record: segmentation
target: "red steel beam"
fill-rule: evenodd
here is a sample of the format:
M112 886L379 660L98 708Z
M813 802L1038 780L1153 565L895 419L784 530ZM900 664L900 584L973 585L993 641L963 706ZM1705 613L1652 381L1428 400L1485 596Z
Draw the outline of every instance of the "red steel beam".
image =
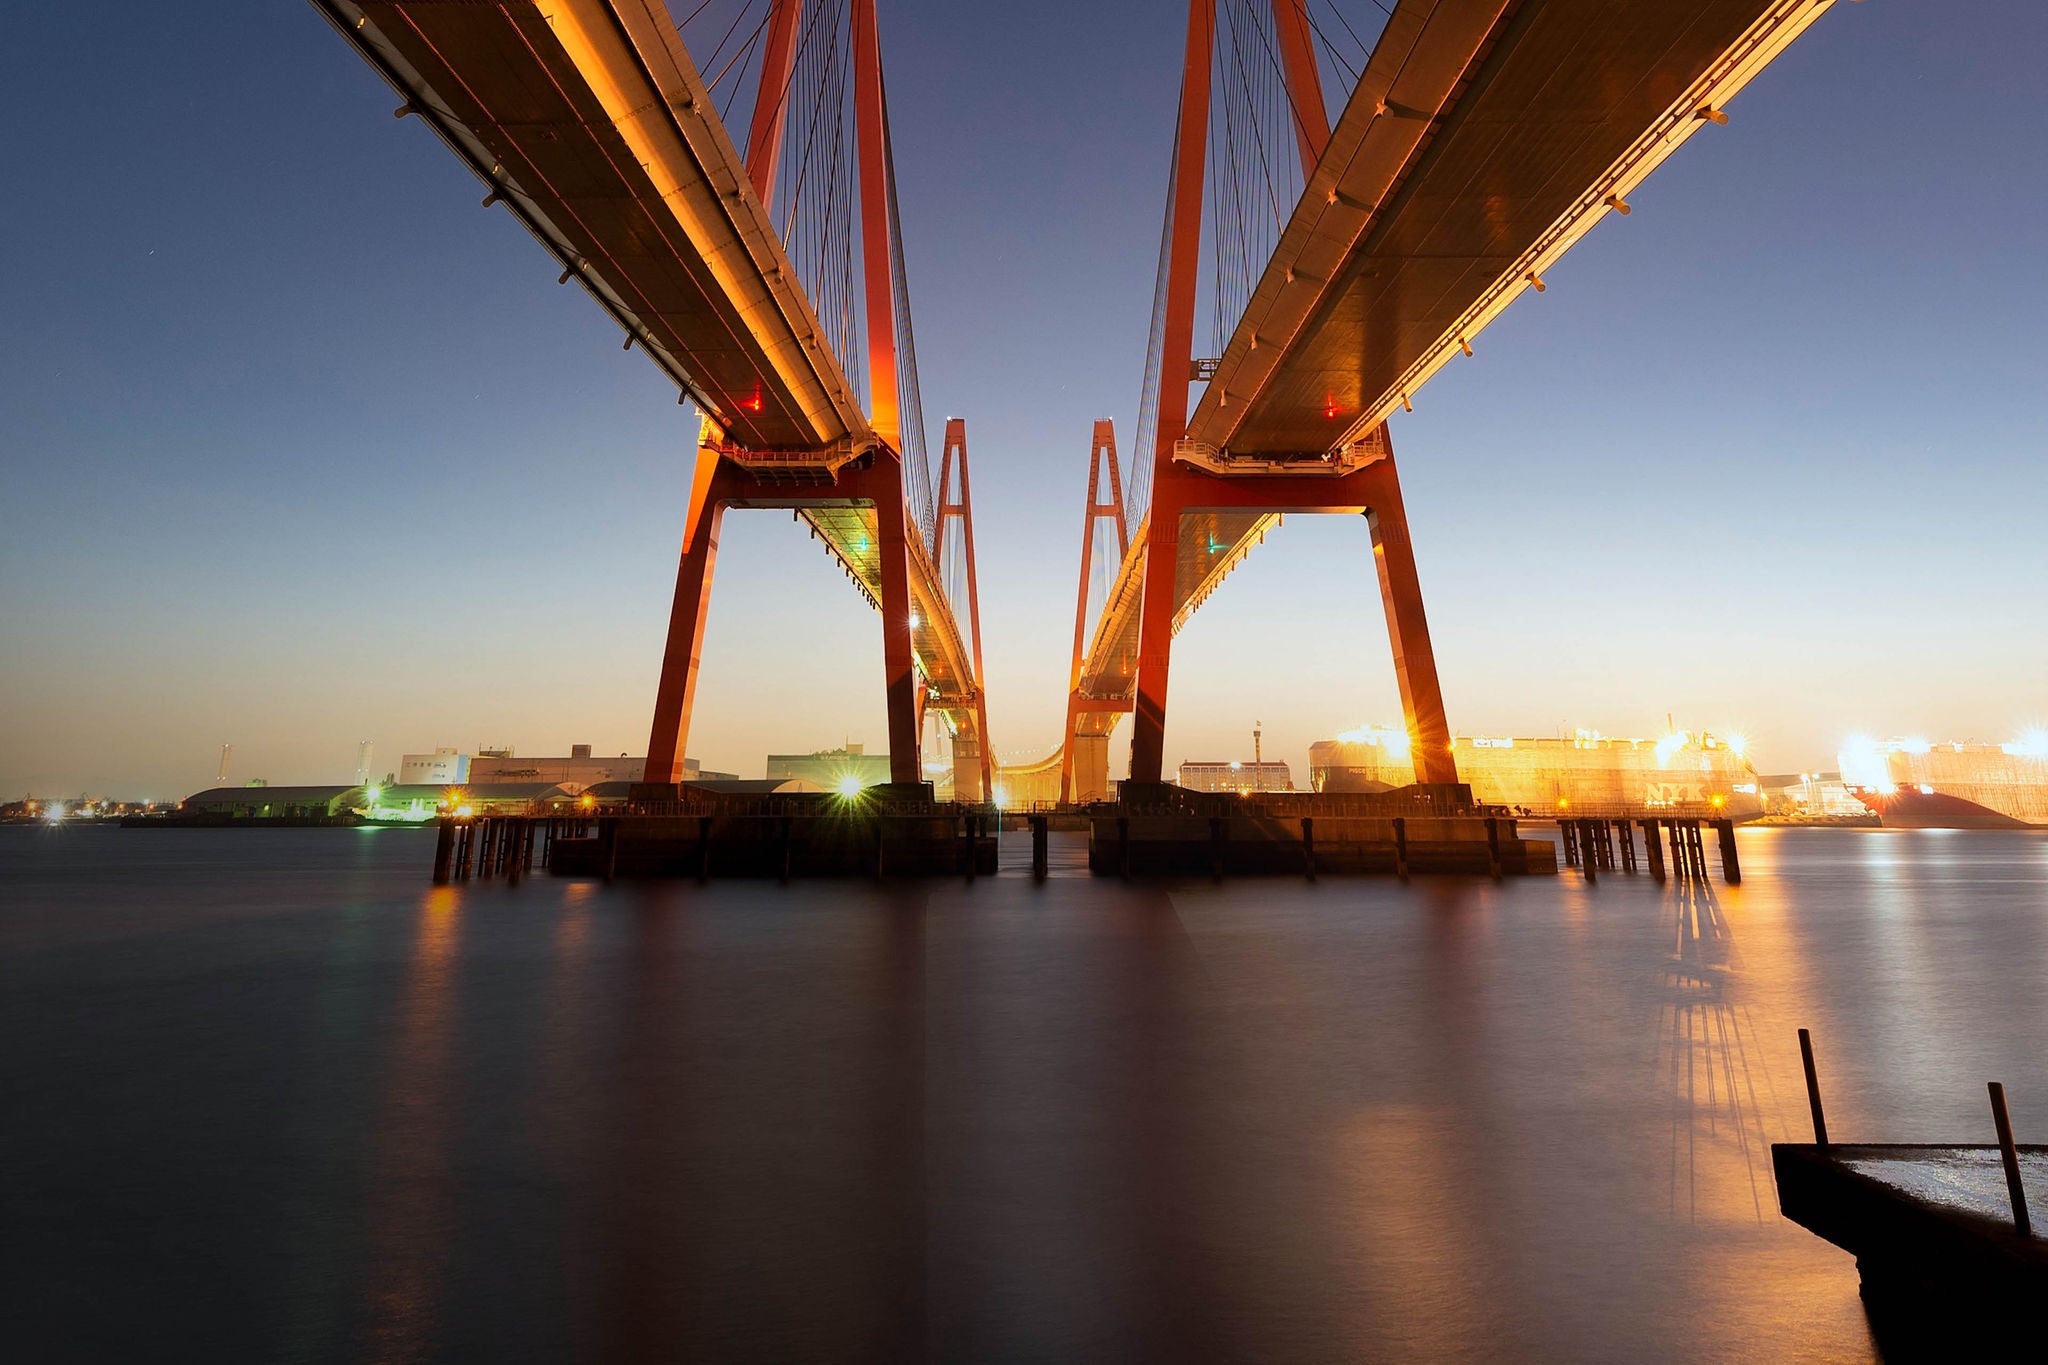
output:
M720 528L725 505L720 477L722 457L714 448L698 449L670 623L659 680L643 782L673 784L681 781Z
M875 466L876 498L886 694L892 783L922 782L915 660L911 637L907 518L903 489L891 249L887 178L889 158L875 0L852 0L851 25L862 260L869 368L870 426L889 447Z
M993 759L986 712L986 693L978 603L978 594L970 480L964 418L949 418L945 430L933 563L943 574L943 553L948 520L960 519L968 593L968 607L975 690L975 701L983 800L993 799ZM959 474L959 501L950 501L951 477L956 461Z
M770 207L786 117L789 90L796 49L796 35L802 16L803 0L773 0L757 89L756 101L745 160L746 170L763 208Z
M1306 11L1306 0L1272 0L1272 9L1290 102L1293 110L1296 137L1304 179L1313 171L1329 140L1330 128Z
M1141 606L1137 688L1130 775L1134 781L1156 783L1162 779L1165 714L1174 609L1174 567L1177 563L1181 508L1172 454L1175 442L1185 434L1209 112L1214 33L1214 0L1190 0L1175 159L1166 305L1162 333L1162 362L1147 542L1145 589Z
M1128 553L1129 539L1112 419L1097 419L1091 437L1089 477L1084 515L1084 531L1068 695L1069 705L1062 747L1060 802L1072 800L1075 725L1081 712L1093 709L1078 696L1085 658L1088 594L1097 521L1106 518L1115 523L1119 565ZM1106 463L1111 498L1106 503L1099 500L1101 474ZM1121 712L1130 708L1119 701L1113 708Z

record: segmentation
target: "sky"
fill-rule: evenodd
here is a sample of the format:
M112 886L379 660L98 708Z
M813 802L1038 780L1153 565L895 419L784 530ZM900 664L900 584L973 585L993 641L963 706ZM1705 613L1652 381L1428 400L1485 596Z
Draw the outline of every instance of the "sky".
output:
M26 6L0 46L0 355L0 792L171 798L211 784L221 745L234 744L233 780L348 781L364 739L380 771L435 745L642 754L675 568L695 425L670 386L504 211L479 208L480 186L307 4L219 0L205 5ZM1825 767L1849 733L2005 740L2048 719L2048 412L2048 111L2037 91L2048 9L2001 0L1838 5L1689 142L1481 337L1391 424L1452 727L1471 734L1743 732L1762 771ZM1026 7L881 0L881 24L922 386L934 449L944 416L968 422L992 735L1006 759L1049 753L1061 728L1091 421L1112 416L1127 451L1135 420L1186 11L1173 0L1053 0ZM1249 558L1176 641L1166 759L1250 758L1252 726L1304 781L1311 741L1400 716L1365 527L1358 518L1296 517ZM765 754L885 740L879 622L788 514L727 516L689 750L708 767L759 777Z

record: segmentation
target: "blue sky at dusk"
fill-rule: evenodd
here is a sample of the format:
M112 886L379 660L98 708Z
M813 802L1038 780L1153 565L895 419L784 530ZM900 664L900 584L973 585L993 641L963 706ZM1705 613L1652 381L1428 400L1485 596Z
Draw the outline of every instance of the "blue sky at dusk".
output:
M435 744L642 753L680 536L694 422L670 385L504 211L480 209L481 188L307 3L229 0L205 5L23 6L0 46L0 250L0 791L174 797L209 783L221 743L235 744L237 780L344 781L365 738L382 769ZM1849 732L2002 740L2048 720L2048 411L2048 118L2037 87L2048 9L2003 0L1837 5L1706 128L1485 333L1392 423L1453 728L1466 733L1661 733L1665 724L1746 731L1765 770L1826 766ZM1186 11L1173 0L1012 6L881 0L881 23L924 400L934 448L945 415L968 420L993 739L1006 758L1050 751L1062 719L1090 421L1110 415L1128 452L1138 398ZM1312 740L1400 716L1364 524L1357 518L1291 518L1199 614L1176 645L1167 759L1249 757L1252 722L1303 780ZM709 766L759 777L764 754L884 740L878 622L787 512L727 516L690 752Z

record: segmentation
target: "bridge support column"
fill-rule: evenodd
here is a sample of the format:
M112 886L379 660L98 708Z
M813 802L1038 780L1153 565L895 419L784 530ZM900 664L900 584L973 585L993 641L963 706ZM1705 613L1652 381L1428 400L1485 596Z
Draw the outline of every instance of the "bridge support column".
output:
M917 685L910 621L913 608L909 584L908 533L901 464L892 457L877 461L875 501L877 520L887 713L892 784L922 783Z
M667 640L659 680L643 781L649 784L673 784L682 781L684 759L724 503L716 486L721 456L714 448L699 447Z
M1371 532L1375 564L1387 621L1398 687L1418 782L1454 785L1458 780L1454 755L1396 466L1391 456L1370 468L1375 488L1366 515Z
M984 783L984 765L980 738L960 732L954 735L952 748L953 766L954 800L962 803L979 804L991 798Z
M1079 803L1107 800L1111 794L1108 762L1109 740L1108 735L1073 733L1070 728L1067 756L1070 774L1067 792L1063 799Z

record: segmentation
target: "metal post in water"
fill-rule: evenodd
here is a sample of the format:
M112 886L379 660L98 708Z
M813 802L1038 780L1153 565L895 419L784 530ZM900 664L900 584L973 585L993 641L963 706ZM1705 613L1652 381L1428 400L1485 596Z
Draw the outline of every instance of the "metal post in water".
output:
M1405 880L1409 875L1409 865L1405 817L1396 816L1392 820L1395 846L1397 876Z
M1577 822L1580 845L1580 868L1586 882L1591 885L1597 882L1597 856L1594 849L1590 821L1582 820Z
M453 821L444 817L439 822L432 874L432 885L446 885L450 879L455 833Z
M1721 865L1725 882L1730 885L1739 885L1742 879L1732 819L1724 819L1716 822L1720 848Z
M599 825L599 834L602 852L603 881L607 884L611 883L616 875L617 851L618 816L600 818Z
M2001 1155L2007 1181L2015 1229L2022 1238L2031 1238L2030 1222L2019 1164L2002 1084L1996 1081L1987 1083Z
M1830 1146L1827 1132L1809 1030L1800 1027L1798 1033L1805 1079L1815 1136L1816 1145L1823 1148Z
M1658 821L1654 819L1646 819L1641 822L1643 827L1645 840L1645 851L1653 879L1660 884L1666 880L1666 871Z
M1032 839L1032 874L1035 880L1044 880L1048 874L1048 818L1040 813L1028 817Z
M1305 872L1308 879L1313 882L1317 876L1317 866L1314 841L1314 824L1313 817L1305 817L1301 819L1302 838L1304 854Z

